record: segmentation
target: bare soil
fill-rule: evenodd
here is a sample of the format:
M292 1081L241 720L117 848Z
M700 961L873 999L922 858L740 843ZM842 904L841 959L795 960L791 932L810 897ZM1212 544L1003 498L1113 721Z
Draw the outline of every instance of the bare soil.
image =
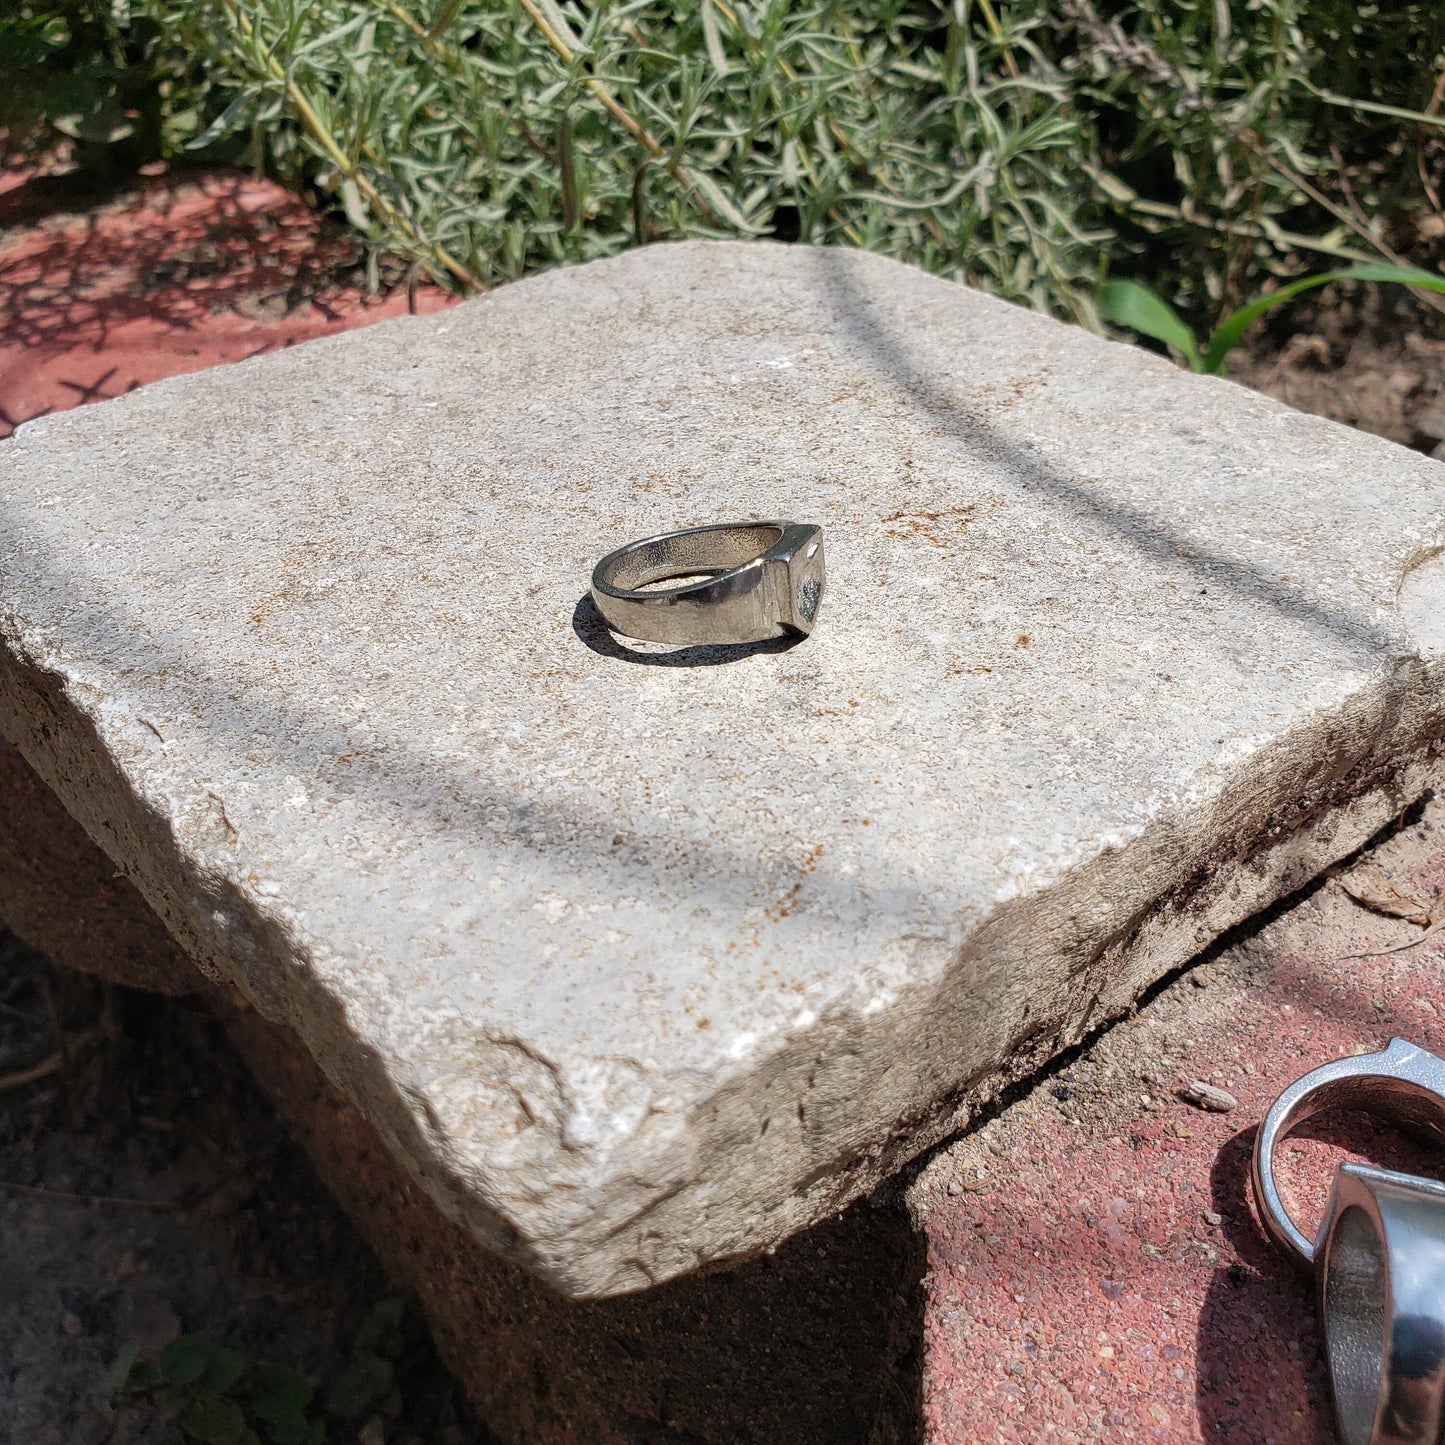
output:
M1236 353L1231 378L1295 407L1370 432L1427 453L1445 441L1445 317L1401 287L1350 282L1324 287L1276 310L1250 338L1251 346Z
M204 1333L237 1346L248 1358L298 1367L324 1392L342 1377L360 1324L392 1292L380 1267L324 1190L207 1010L190 999L167 1000L60 972L9 934L0 932L0 1440L15 1445L151 1445L184 1439L177 1424L151 1403L118 1398L106 1375L122 1348L134 1342L149 1360L182 1331ZM368 1445L477 1445L491 1438L466 1415L459 1390L427 1346L399 1382L402 1410L336 1426L328 1439Z

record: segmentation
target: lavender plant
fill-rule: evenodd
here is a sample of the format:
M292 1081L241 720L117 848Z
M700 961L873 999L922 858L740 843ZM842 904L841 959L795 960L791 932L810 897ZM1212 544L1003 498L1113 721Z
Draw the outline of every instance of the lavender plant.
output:
M1440 104L1445 78L1445 9L1429 3L1362 5L1336 0L519 0L117 0L127 24L154 23L190 72L172 86L167 142L175 154L206 154L225 144L289 182L327 195L375 251L397 253L445 284L466 289L664 237L772 237L867 247L1092 326L1102 325L1094 298L1106 276L1146 276L1196 323L1208 324L1269 281L1302 275L1320 255L1337 264L1399 262L1405 221L1436 206L1445 150Z

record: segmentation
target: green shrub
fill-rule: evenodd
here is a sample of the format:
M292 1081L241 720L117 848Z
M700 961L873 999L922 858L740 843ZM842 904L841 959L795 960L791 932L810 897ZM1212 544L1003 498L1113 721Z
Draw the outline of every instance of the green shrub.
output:
M112 0L20 0L0 6L0 150L20 159L51 148L59 138L67 142L79 167L101 181L123 180L139 166L160 157L189 154L204 110L216 108L205 78L153 15ZM226 135L205 159L234 159L241 148L236 137Z
M119 1400L151 1409L173 1423L178 1440L226 1445L326 1445L327 1440L354 1438L357 1423L370 1414L392 1420L403 1411L403 1388L422 1389L431 1362L425 1326L402 1298L382 1300L358 1329L348 1364L328 1390L319 1393L296 1368L252 1359L243 1351L205 1334L183 1334L164 1346L154 1363L141 1359L138 1346L129 1344L110 1369L110 1382Z
M1092 297L1108 274L1142 274L1201 325L1256 291L1269 275L1295 275L1319 255L1350 262L1392 260L1391 227L1423 203L1422 142L1437 136L1445 9L1432 3L1349 4L1342 0L713 0L129 0L208 83L187 145L244 147L292 186L318 186L369 242L462 289L662 237L767 235L869 247L1044 310L1099 324Z

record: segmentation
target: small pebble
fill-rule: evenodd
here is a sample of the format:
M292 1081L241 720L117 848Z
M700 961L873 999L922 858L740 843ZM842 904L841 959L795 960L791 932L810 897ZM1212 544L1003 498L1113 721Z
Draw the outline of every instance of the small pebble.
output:
M61 1320L61 1328L68 1335L74 1337L81 1335L84 1327L80 1318L73 1313L66 1313Z
M1183 1100L1201 1109L1214 1112L1229 1113L1238 1107L1238 1101L1231 1093L1201 1080L1193 1079L1177 1088L1175 1092Z
M1205 1223L1211 1226L1220 1226L1223 1222L1223 1216L1219 1213L1207 1210L1202 1212L1202 1217Z

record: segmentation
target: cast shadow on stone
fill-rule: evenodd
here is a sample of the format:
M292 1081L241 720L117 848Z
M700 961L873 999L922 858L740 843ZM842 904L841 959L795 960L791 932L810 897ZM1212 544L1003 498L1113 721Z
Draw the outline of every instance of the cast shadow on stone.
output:
M1136 550L1212 586L1225 587L1272 607L1278 614L1338 640L1364 656L1398 647L1398 639L1370 620L1293 591L1275 575L1183 535L1141 509L1094 492L1083 480L1065 473L998 429L945 377L913 355L900 335L853 284L850 252L820 248L818 265L838 314L846 326L877 359L881 382L896 386L973 457L1007 464L1021 488L1047 509L1062 511L1111 531Z
M606 1299L567 1300L527 1270L485 1248L464 1227L448 1219L414 1183L357 1109L330 1086L290 1032L249 1013L227 1025L252 1073L277 1102L325 1181L387 1268L421 1295L442 1358L462 1381L485 1423L504 1440L539 1445L583 1440L631 1445L921 1445L925 1251L899 1191L887 1190L783 1241L771 1255L666 1281L650 1289ZM402 1146L415 1152L422 1141L411 1137Z
M572 616L572 628L577 637L592 651L604 657L637 665L665 667L700 667L724 665L760 654L786 652L804 640L802 634L752 643L683 646L667 652L646 652L638 650L608 626L589 594L584 594L577 603Z
M1227 1220L1223 1231L1241 1261L1214 1271L1198 1319L1196 1397L1202 1437L1211 1440L1305 1439L1306 1435L1280 1434L1289 1394L1301 1393L1310 1415L1328 1440L1332 1409L1323 1340L1318 1323L1314 1278L1268 1240L1256 1216L1249 1176L1257 1124L1235 1133L1220 1149L1210 1174L1211 1208ZM1290 1137L1320 1141L1342 1151L1358 1154L1385 1168L1439 1178L1440 1165L1431 1148L1358 1111L1328 1110L1302 1124ZM1282 1349L1297 1366L1301 1379L1276 1382L1261 1376L1259 1362ZM1319 1221L1302 1213L1297 1221L1307 1234L1313 1233Z

